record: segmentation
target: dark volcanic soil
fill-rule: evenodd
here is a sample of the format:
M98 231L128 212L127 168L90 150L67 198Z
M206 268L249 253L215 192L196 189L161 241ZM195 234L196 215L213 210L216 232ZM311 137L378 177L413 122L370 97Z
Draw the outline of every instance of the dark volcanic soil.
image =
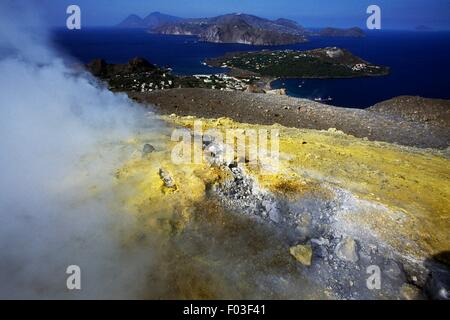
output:
M228 117L240 122L260 124L270 124L277 123L290 127L317 129L324 129L335 128L349 134L362 138L366 137L370 140L382 141L424 148L437 148L444 149L448 147L450 142L450 101L426 99L415 97L399 97L378 104L366 110L343 108L325 105L308 100L279 95L249 93L235 91L231 92L203 89L173 89L144 93L129 92L129 97L141 103L154 105L155 111L165 114L176 114L182 116L188 115L209 118Z
M379 103L370 108L369 111L373 111L379 113L396 116L401 119L406 119L412 121L427 123L444 127L450 128L450 100L434 99L429 99L418 97L404 96L400 96L395 98L385 101Z

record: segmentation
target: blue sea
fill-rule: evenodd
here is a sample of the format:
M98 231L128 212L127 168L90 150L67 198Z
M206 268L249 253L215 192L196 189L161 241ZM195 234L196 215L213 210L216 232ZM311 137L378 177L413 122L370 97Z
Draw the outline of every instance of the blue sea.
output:
M450 32L413 32L387 31L369 32L365 38L313 38L307 43L285 46L267 47L236 44L218 44L201 42L191 36L173 36L149 34L142 30L123 30L108 28L84 29L78 31L55 30L53 35L54 41L63 51L85 63L96 58L102 58L111 63L124 63L136 56L147 58L151 62L160 66L172 68L174 73L183 75L225 72L220 68L211 68L202 64L205 59L220 56L231 51L254 51L264 49L294 49L303 50L331 46L346 48L356 55L370 62L391 67L391 72L389 76L346 79L326 79L322 80L294 79L278 79L271 84L275 88L286 88L289 95L311 99L332 97L331 104L338 106L365 108L384 100L401 95L416 95L424 97L450 99Z

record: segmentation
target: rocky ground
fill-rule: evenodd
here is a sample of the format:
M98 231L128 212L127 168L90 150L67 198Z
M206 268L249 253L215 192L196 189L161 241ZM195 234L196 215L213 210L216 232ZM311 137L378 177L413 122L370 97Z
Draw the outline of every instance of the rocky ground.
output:
M450 135L449 101L404 96L385 101L365 110L336 107L282 95L191 88L181 88L144 92L127 92L128 96L164 116L166 122L191 129L195 117L202 119L204 128L261 128L265 125L280 124L280 150L283 155L280 174L267 177L259 175L244 163L226 163L216 151L223 149L213 141L202 146L206 151L215 146L213 163L176 165L169 160L170 149L153 144L163 138L132 140L136 151L143 147L145 157L137 156L117 171L118 186L123 186L123 202L152 223L147 223L149 227L167 231L176 241L173 276L171 280L182 291L171 293L167 297L236 298L236 292L228 291L234 283L262 289L259 296L240 288L241 297L286 298L391 299L448 299L450 273L448 267L450 263L448 229L448 150ZM375 266L381 272L383 281L381 290L371 290L367 283L368 272ZM219 277L234 258L238 260L231 265L240 270L234 277L240 280L230 282ZM206 272L215 280L203 282L198 276ZM304 281L312 281L311 292L304 292ZM187 258L181 264L178 257L187 253ZM232 252L232 258L222 256L222 252ZM224 248L223 243L233 243L232 248ZM192 289L191 278L199 285ZM265 230L257 237L259 226ZM228 219L239 219L229 225ZM199 240L191 248L192 239ZM248 252L258 254L253 258ZM404 146L434 149L418 149ZM240 219L251 219L244 223Z
M401 96L382 102L381 102L368 109L370 112L381 113L390 116L396 116L400 121L403 119L415 122L420 122L443 127L444 128L449 128L450 124L450 101L441 99L428 99L419 97Z
M170 132L142 133L128 141L120 143L120 150L132 156L116 172L117 185L115 197L138 216L141 223L135 239L143 242L141 235L162 234L170 240L169 253L162 262L162 274L168 273L174 290L166 294L170 298L217 298L316 299L320 298L343 299L418 299L425 298L448 299L449 269L448 207L450 190L448 186L449 159L439 152L359 139L334 130L324 131L255 125L234 122L229 119L202 119L190 117L169 116L162 118L172 126L191 129L195 120L203 120L203 130L235 128L249 129L274 128L279 129L281 161L278 175L265 175L245 161L238 162L225 158L227 146L218 140L208 139L191 147L200 149L211 157L200 163L174 164L171 158L174 143L170 138ZM381 273L381 288L375 290L368 286L369 273L374 272L375 268Z
M444 149L448 147L450 142L450 102L445 100L426 99L417 97L399 97L378 104L366 110L336 107L325 105L308 100L279 95L238 92L225 92L216 90L198 89L187 89L175 89L145 93L129 93L130 97L137 101L154 106L155 111L164 114L176 114L182 116L188 115L209 118L228 117L236 121L255 124L270 124L277 123L290 127L326 130L330 128L335 128L356 137L365 138L374 141L382 141L423 148L437 148Z

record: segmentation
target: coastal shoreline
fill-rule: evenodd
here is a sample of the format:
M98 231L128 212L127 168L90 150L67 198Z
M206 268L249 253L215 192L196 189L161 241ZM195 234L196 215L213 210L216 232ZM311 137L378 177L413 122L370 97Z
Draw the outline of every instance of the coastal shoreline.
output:
M350 51L336 47L325 47L307 50L280 50L242 51L230 52L218 57L205 59L203 64L213 68L225 68L224 74L240 78L259 78L260 80L253 83L259 90L252 91L259 93L262 91L274 90L272 83L277 80L286 79L306 80L313 79L325 80L328 79L351 79L387 76L391 73L389 67L373 64L357 56L353 55Z
M189 78L175 77L169 72L156 66L141 58L134 58L126 64L108 64L102 60L96 60L85 67L107 85L111 91L125 93L132 99L166 115L176 114L182 116L193 116L209 118L227 117L239 122L266 125L278 123L287 127L323 130L336 129L353 136L374 141L381 141L415 147L445 149L449 147L450 139L450 100L439 100L411 97L407 99L395 98L381 103L383 107L362 109L339 107L301 98L286 95L284 90L272 90L272 84L276 77L255 77L237 78L236 74L246 70L231 70L231 76L223 76L220 80L215 76L195 75ZM395 107L396 112L389 112L389 105ZM417 117L410 115L422 115ZM424 111L423 105L427 106Z

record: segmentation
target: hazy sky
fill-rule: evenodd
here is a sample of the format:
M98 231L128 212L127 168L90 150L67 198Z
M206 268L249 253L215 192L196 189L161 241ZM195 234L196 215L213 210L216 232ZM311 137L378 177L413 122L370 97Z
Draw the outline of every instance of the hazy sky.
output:
M353 26L364 26L367 17L366 8L373 3L380 6L382 10L382 24L385 28L406 29L412 29L419 25L426 25L439 29L450 29L450 0L193 0L189 1L181 0L94 0L34 0L43 7L51 24L64 26L65 22L65 8L70 4L77 4L81 7L85 26L98 26L113 25L119 22L129 14L133 13L144 16L154 11L185 17L204 17L235 12L249 13L268 18L277 18L281 17L293 19L308 27L334 26L338 27Z

